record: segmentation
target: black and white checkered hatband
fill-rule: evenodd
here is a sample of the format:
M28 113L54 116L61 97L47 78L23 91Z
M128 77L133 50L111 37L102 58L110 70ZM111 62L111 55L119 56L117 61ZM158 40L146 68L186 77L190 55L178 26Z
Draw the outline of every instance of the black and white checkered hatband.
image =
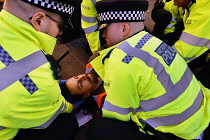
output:
M112 22L125 21L143 21L145 20L146 12L144 11L105 11L107 12L98 13L99 18L101 23L107 22L108 21Z
M35 6L45 10L57 13L61 13L65 14L72 15L73 12L75 8L74 6L66 3L63 3L51 0L21 0Z

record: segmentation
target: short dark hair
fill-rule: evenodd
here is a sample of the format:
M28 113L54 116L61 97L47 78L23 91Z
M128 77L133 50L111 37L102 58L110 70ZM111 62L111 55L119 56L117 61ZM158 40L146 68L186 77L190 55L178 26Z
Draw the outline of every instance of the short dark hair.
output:
M75 113L81 111L79 110L83 109L83 114L86 115L90 113L92 113L94 116L96 109L98 112L102 112L101 111L98 106L96 102L92 96L88 96L90 97L87 97L84 101L77 109ZM71 93L66 84L66 82L60 85L61 93L64 97L66 101L71 103L83 100L83 95L71 95Z
M83 100L83 96L85 95L72 95L70 90L68 88L66 84L66 82L60 85L61 93L65 99L66 101L71 103Z

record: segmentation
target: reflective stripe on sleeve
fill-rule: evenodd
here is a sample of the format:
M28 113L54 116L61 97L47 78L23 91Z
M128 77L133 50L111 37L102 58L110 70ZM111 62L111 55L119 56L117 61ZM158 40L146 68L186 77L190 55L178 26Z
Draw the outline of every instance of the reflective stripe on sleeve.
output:
M205 46L205 47L209 49L210 47L210 41L209 39L201 38L185 32L184 31L181 35L179 40L183 42L192 46L201 47ZM191 61L197 58L195 55L191 57L186 57L184 58L186 62L187 60L190 61Z
M1 69L0 74L1 79L4 79L4 83L3 81L0 85L0 91L4 90L6 88L15 82L24 77L30 72L44 64L48 62L48 61L42 51L37 51L32 54L25 57L8 65L8 66Z
M86 34L90 33L95 32L96 28L97 30L98 25L95 25L91 26L87 28L83 28L83 29L85 33Z
M168 126L175 125L179 124L183 122L190 117L199 110L200 107L202 103L203 97L202 91L200 91L197 98L196 99L192 105L187 109L181 113L179 114L173 115L162 117L158 117L152 118L145 120L148 124L150 124L153 128L157 128L159 126Z
M172 24L169 24L168 23L167 28L171 28L175 25Z
M170 24L167 25L167 28L172 28L174 25L170 23ZM174 17L173 16L171 21L175 21L177 19Z
M126 115L130 113L130 112L135 113L137 112L139 108L134 109L136 108L123 108L116 106L105 100L104 103L103 109L106 110L111 111L119 113L117 114Z
M89 17L82 15L82 20L88 23L95 23L96 21L96 17Z
M96 2L96 0L91 0L94 6L95 6Z
M56 118L60 113L60 111L61 113L63 109L67 107L65 105L63 102L60 107L54 115L47 121L43 124L39 126L31 128L29 129L43 128L45 128L49 126Z
M210 40L209 39L201 38L185 32L184 31L181 35L181 36L179 40L180 40L186 43L187 44L194 46L200 47L207 46L205 47L210 48Z

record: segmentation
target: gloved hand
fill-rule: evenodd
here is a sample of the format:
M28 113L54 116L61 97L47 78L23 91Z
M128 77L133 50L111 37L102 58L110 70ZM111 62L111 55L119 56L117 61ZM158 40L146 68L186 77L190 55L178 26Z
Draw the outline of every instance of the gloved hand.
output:
M159 10L157 9L162 9L164 6L165 4L161 1L163 0L157 0L154 4L154 9Z

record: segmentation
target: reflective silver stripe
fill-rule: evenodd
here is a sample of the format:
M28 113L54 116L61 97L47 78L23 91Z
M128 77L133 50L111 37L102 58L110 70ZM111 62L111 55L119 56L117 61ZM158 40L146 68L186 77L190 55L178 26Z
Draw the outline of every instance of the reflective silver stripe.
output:
M167 28L171 28L175 25L172 24L169 24L168 23ZM173 16L171 21L175 21L176 18L174 17Z
M155 110L171 102L177 98L186 90L190 83L192 79L192 73L191 73L189 68L186 69L184 74L181 78L179 82L178 82L174 85L171 80L169 75L164 71L166 70L161 70L162 65L157 64L157 69L154 69L154 73L156 74L158 79L164 88L165 88L166 92L166 93L161 96L144 101L141 101L141 107L140 111L150 111ZM164 78L166 79L167 76L168 81L165 81ZM151 103L153 104L150 104Z
M192 57L185 57L184 60L186 61L188 61L186 60L191 61L197 58L198 57L194 56Z
M63 102L60 107L57 111L48 121L41 125L36 127L30 128L31 129L41 128L45 128L49 126L55 119L60 113L61 111L62 113L63 108L66 108Z
M66 110L67 108L66 104L64 104L63 107L64 108L60 111L62 112Z
M96 2L96 0L91 0L94 6L95 6Z
M82 15L82 20L88 23L95 23L96 21L96 17L89 17Z
M169 24L168 23L167 28L171 28L175 25L172 24Z
M85 73L89 73L93 68L86 68Z
M201 38L185 32L184 31L181 35L180 39L178 39L190 45L194 46L201 47L205 46L206 48L210 48L210 40L209 39Z
M141 107L140 111L144 110L145 111L150 111L155 110L165 105L166 104L171 102L177 98L186 90L192 79L193 74L192 73L189 68L186 69L184 74L180 80L179 82L174 85L170 78L170 75L168 75L164 68L164 67L161 63L160 64L158 59L152 56L147 52L144 51L140 49L131 47L128 42L125 42L120 45L116 48L123 50L125 53L135 57L138 58L146 63L148 67L150 67L154 69L154 72L157 76L157 78L165 89L166 91L166 93L161 96L145 101L141 101ZM168 80L166 82L166 76Z
M95 31L97 29L98 25L95 25L87 28L83 28L83 29L85 33L86 34L91 33Z
M192 140L204 140L204 130L199 136Z
M13 63L12 63L6 67L0 70L0 75L1 79L4 79L2 83L0 85L0 91L4 90L6 88L18 80L23 77L30 72L35 69L44 64L48 62L48 61L42 51L38 51L28 56Z
M175 21L177 19L174 17L173 16L171 21Z
M152 118L145 120L148 124L150 124L153 128L157 128L159 126L167 126L176 125L181 123L190 117L199 110L200 107L202 103L203 97L202 91L200 91L197 98L196 99L192 105L187 109L183 112L179 114L173 115L162 117L158 117Z
M202 47L204 46L209 49L210 47L210 41L209 39L201 38L195 36L185 32L184 31L181 35L180 39L178 39L192 46ZM187 60L190 61L191 61L197 58L196 56L191 56L193 57L186 57L184 58L186 62Z
M189 60L187 61L191 61L197 58L196 56L191 57L187 57L183 58L183 57L178 51L174 45L170 48L172 48L177 52L178 52L181 57L186 61Z
M135 108L123 108L116 106L105 100L104 104L103 109L110 111L116 112L120 114L125 115L129 114L130 112L135 113L138 111L138 108L134 109Z

